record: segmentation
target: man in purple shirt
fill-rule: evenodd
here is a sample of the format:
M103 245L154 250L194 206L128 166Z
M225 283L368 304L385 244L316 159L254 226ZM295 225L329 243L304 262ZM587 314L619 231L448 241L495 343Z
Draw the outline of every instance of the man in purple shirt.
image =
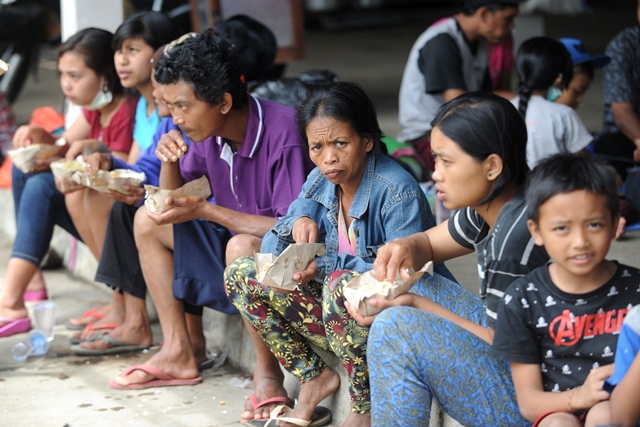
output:
M159 386L196 384L202 381L194 354L200 354L205 348L202 321L202 307L206 306L225 313L237 313L224 292L223 272L226 262L259 249L261 240L297 196L312 166L305 147L297 131L294 111L287 107L248 96L233 48L229 43L209 31L188 38L168 50L158 63L155 78L164 88L163 98L171 112L174 122L194 144L189 148L180 133L174 130L164 135L158 143L156 154L161 161L160 188L174 189L203 175L209 178L215 204L195 196L166 199L171 209L159 216L141 208L136 214L134 231L144 277L158 312L164 339L162 349L145 364L133 366L110 381L110 387L118 389L136 389ZM257 365L266 367L256 375L281 375L276 360L267 353L262 364L258 354ZM285 392L280 385L272 394L281 395Z

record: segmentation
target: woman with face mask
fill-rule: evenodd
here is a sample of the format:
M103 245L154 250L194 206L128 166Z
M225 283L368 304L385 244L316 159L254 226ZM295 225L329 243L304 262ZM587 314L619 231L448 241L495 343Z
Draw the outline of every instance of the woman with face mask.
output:
M132 145L128 157L123 159L132 165L152 143L153 135L161 121L153 97L153 88L151 80L151 58L157 49L175 39L178 35L177 29L169 17L160 12L142 12L129 17L118 28L112 38L113 56L112 60L120 83L125 89L137 91L140 95L136 106ZM66 206L76 229L95 257L100 258L110 210L114 202L113 198L91 189L83 187L76 191L68 191L68 185L65 194ZM85 330L74 337L76 339L88 339L97 331L110 330L124 321L124 308L122 295L115 290L112 294L112 301L107 305L90 309L87 315L70 319L67 326L75 330Z
M75 104L83 107L82 115L58 138L37 126L21 126L14 136L12 145L16 148L38 143L61 146L57 157L45 160L39 160L34 164L34 173L24 173L13 167L12 184L16 214L17 232L0 297L0 338L28 331L31 325L24 302L28 285L37 290L26 294L26 299L33 300L47 299L43 276L39 267L48 249L55 225L59 225L75 237L81 239L66 209L64 195L58 191L52 174L49 169L50 162L62 156L73 159L77 154L107 148L117 157L127 159L133 140L133 120L137 100L125 95L116 73L113 61L112 34L105 30L90 28L78 32L60 47L58 55L58 65L61 87L66 97Z

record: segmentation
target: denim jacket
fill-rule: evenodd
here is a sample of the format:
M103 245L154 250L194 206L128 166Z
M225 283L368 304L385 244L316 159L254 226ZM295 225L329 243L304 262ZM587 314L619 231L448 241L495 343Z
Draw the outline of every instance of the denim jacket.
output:
M315 258L318 265L318 274L316 279L321 280L325 275L337 270L346 269L362 272L371 270L379 247L397 238L406 237L434 226L435 220L424 194L417 181L397 163L385 154L369 155L366 168L348 214L354 218L353 223L357 243L356 255L338 254L338 217L339 201L337 195L337 187L324 177L317 167L309 175L298 198L291 204L286 215L282 217L264 238L261 249L263 253L269 252L278 255L290 244L294 242L291 235L294 223L301 217L308 217L317 223L319 231L318 242L325 242L326 254ZM441 264L439 273L449 273Z

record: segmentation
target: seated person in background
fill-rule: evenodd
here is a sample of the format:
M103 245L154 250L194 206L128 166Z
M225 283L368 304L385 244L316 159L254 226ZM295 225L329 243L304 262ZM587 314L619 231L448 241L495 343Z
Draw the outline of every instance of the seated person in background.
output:
M571 81L573 67L570 55L564 45L558 41L547 37L534 37L522 43L517 53L516 64L519 79L518 96L511 101L525 119L528 134L527 151L527 162L530 168L535 167L539 161L555 153L574 153L584 151L593 138L573 109L554 102Z
M563 44L570 54L573 65L573 77L569 82L555 102L566 105L576 110L582 102L585 94L592 82L594 77L594 71L604 67L610 62L611 58L605 54L601 54L592 56L588 53L584 45L580 40L573 38L562 38L558 40Z
M488 52L487 43L498 44L510 37L514 26L514 19L518 12L518 5L525 0L465 0L461 2L460 13L452 17L438 21L419 36L411 49L403 74L399 97L399 119L402 129L396 139L415 145L427 162L431 171L434 166L430 151L429 137L432 121L441 105L468 91L486 90L490 91L492 87L488 69Z
M602 384L613 372L614 354L623 319L632 306L640 303L638 288L640 270L605 259L615 232L619 214L615 175L612 168L587 156L559 154L543 160L529 176L526 188L528 226L537 246L545 247L552 261L513 282L506 291L499 307L493 346L496 357L509 361L519 407L523 416L538 426L594 427L609 422L609 395Z
M133 122L136 100L125 95L115 70L111 45L113 35L105 30L90 28L77 33L60 46L58 53L58 69L60 73L60 83L66 97L72 102L83 107L83 114L64 132L59 140L39 126L21 126L14 136L14 147L22 147L37 143L54 144L58 140L61 145L61 153L73 158L88 149L106 145L116 157L126 159L132 143ZM30 281L35 288L44 289L44 280L39 265L47 252L55 225L59 225L75 237L80 238L66 208L64 195L58 191L52 174L48 168L54 158L36 162L36 173L23 173L14 166L12 173L12 186L16 215L17 231L0 298L0 337L12 335L30 330L31 325L24 302L23 295Z
M603 125L602 133L597 140L594 148L596 155L600 155L608 161L616 170L622 179L626 179L627 169L640 161L640 25L633 25L618 33L609 43L605 52L611 58L611 62L604 68L604 102ZM637 16L640 23L640 0L637 6Z
M618 339L615 358L615 369L613 374L605 383L604 388L611 393L610 402L610 425L618 427L634 427L640 424L640 407L637 403L640 395L640 306L635 306L625 317Z
M151 69L150 58L157 49L177 37L177 30L172 21L165 14L157 12L144 12L132 16L123 22L116 31L113 38L114 57L112 58L121 83L124 88L136 90L140 95L136 108L133 136L134 140L131 151L126 159L128 163L134 163L142 152L151 144L153 135L160 121L152 96ZM84 187L77 187L66 193L66 204L76 229L95 257L100 258L110 210L114 200L101 193ZM81 338L88 339L95 331L110 329L123 322L124 312L122 296L116 292L112 292L112 301L109 305L90 309L84 315L68 320L67 325L73 329L87 329L80 334Z
M194 143L190 148L177 130L172 130L161 138L155 153L161 159L160 187L173 190L204 175L209 179L215 204L197 197L183 197L166 200L171 209L159 215L144 209L137 210L134 222L134 233L144 279L157 309L164 338L163 348L143 365L134 365L110 381L110 387L118 389L136 389L159 386L197 384L203 380L199 375L196 354L204 352L205 344L202 320L203 306L227 313L237 313L224 292L223 271L227 260L250 254L259 248L263 236L286 211L299 192L311 165L296 128L294 111L290 108L248 96L233 46L210 30L185 39L168 50L156 66L155 78L163 87L163 99L167 104L174 121ZM281 375L276 359L272 360L278 372L269 372L266 376Z
M249 325L289 372L296 376L302 384L296 408L283 408L284 416L302 422L315 421L314 410L321 401L335 392L339 384L338 377L311 348L310 343L335 353L347 371L352 409L343 426L370 425L369 383L366 362L366 342L368 329L356 324L344 307L343 285L355 275L372 269L377 249L386 242L431 228L436 224L424 194L413 177L387 155L373 104L361 87L354 83L340 82L318 88L297 110L299 131L307 143L311 159L317 167L309 176L297 200L292 203L287 213L264 238L261 252L279 254L291 243L324 243L327 254L315 258L304 270L294 274L293 279L299 281L299 289L292 292L268 287L256 281L256 263L252 257L240 257L227 268L225 278L227 293ZM438 265L436 271L448 274L443 265Z

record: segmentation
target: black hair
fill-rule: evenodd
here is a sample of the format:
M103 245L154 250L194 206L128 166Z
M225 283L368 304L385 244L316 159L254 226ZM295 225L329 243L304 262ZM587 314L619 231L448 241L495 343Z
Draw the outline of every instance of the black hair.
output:
M111 46L113 35L108 31L96 28L87 28L78 32L72 36L59 47L58 52L58 60L66 53L71 51L79 53L83 56L85 64L99 76L104 77L105 83L110 91L114 96L121 95L124 91L114 65L114 53Z
M459 11L463 14L467 16L471 16L475 14L477 10L481 7L486 7L487 10L493 13L508 8L517 8L517 5L512 3L508 3L497 1L493 3L477 5L476 6L470 5L465 5L466 1L459 1Z
M312 120L319 117L329 117L348 124L362 138L370 137L373 141L374 146L370 153L374 155L380 152L387 153L387 147L381 140L382 134L377 118L375 107L361 85L351 82L336 82L317 87L297 109L297 120L298 130L303 140L308 144L306 129Z
M560 89L566 89L573 76L573 64L569 52L561 42L548 37L535 37L524 41L518 50L516 60L516 67L519 79L518 89L519 101L518 110L525 118L529 100L533 91L540 90L548 90L555 82L558 76L562 76L562 85Z
M608 165L590 156L567 153L559 153L542 160L534 169L528 177L525 188L525 195L527 203L527 212L528 218L536 222L539 220L540 208L547 200L556 195L581 190L597 195L606 196L608 207L614 220L619 216L619 205L615 171Z
M574 65L573 70L573 76L575 76L579 74L584 74L591 80L593 80L594 76L594 70L593 66L591 62L585 62L580 64Z
M246 15L239 14L216 23L214 27L215 31L223 38L233 45L236 51L242 72L245 76L247 82L260 80L270 72L274 66L274 62L278 48L276 39L274 33L266 26L262 23Z
M113 39L113 50L116 51L120 50L125 40L133 38L140 38L155 51L161 46L170 42L179 36L177 28L168 16L160 12L141 12L131 16L122 23L115 32Z
M180 43L170 47L157 63L154 76L157 82L163 85L174 84L180 81L190 84L193 88L196 99L206 102L212 106L221 104L225 92L232 96L232 108L241 109L247 102L248 97L246 85L242 76L236 52L232 45L212 30L207 30L192 37L187 37Z
M441 106L431 124L432 128L437 127L447 137L460 146L463 151L481 162L485 160L490 154L496 154L502 159L503 168L488 196L480 201L481 205L486 204L505 192L512 184L519 186L523 185L529 170L526 160L527 131L525 123L522 117L511 103L505 99L489 92L468 92Z

